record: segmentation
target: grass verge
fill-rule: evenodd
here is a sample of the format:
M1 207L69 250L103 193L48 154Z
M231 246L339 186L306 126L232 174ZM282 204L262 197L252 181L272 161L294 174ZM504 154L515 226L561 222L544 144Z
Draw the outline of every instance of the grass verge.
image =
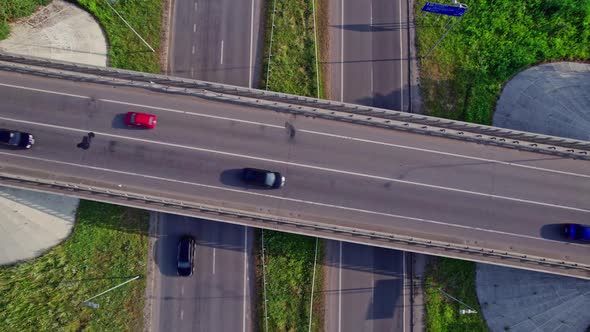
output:
M35 11L38 6L43 6L48 4L52 0L0 0L0 40L7 38L10 31L8 23L16 19L30 15Z
M268 314L268 331L307 331L309 326L310 303L316 239L310 237L271 231L264 231L264 237L266 268L266 291ZM320 263L323 256L322 241L318 241L318 262L316 269L313 304L312 326L311 331L323 331L323 302L321 288L323 277ZM260 330L265 331L265 320L264 315L265 311L263 294L261 294L259 305L258 311L260 318L258 326ZM263 290L261 259L258 259L257 272L260 294Z
M482 316L477 297L475 287L475 263L467 261L438 257L428 266L426 276L424 289L426 317L426 331L455 332L469 332L488 331L487 326ZM478 314L459 314L459 309L468 309L442 294L439 289L462 301L478 311Z
M316 12L318 8L316 0L276 0L272 48L272 56L270 60L270 72L267 77L268 59L270 43L274 1L269 1L266 6L265 51L263 61L263 77L259 86L264 89L268 80L268 90L311 97L317 97L319 88L319 95L324 97L324 92L321 74L319 87L316 81L316 72L314 22L312 12L312 1L316 1Z
M72 234L66 241L39 258L12 266L0 268L0 331L80 331L86 329L96 331L141 331L143 322L145 279L141 278L93 300L101 308L93 309L82 305L81 302L137 275L145 276L149 220L147 212L130 208L87 201L81 201L77 214L77 220Z
M431 115L484 124L491 124L494 107L503 85L511 77L527 67L540 63L561 60L588 60L590 56L590 0L532 0L515 3L509 0L482 0L467 2L469 9L427 59L420 59L420 81L425 110ZM444 33L448 17L431 14L425 14L420 10L427 0L417 0L415 10L416 15L418 56L423 57Z
M121 15L156 52L152 52L141 40L116 14L108 5L105 0L74 0L93 15L100 23L106 33L109 43L109 66L118 68L151 73L160 73L159 54L161 41L162 0L141 0L127 1L119 0L110 4Z

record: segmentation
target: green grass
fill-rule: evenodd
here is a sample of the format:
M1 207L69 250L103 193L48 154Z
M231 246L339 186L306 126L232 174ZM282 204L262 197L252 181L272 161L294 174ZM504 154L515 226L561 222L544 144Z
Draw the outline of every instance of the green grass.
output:
M117 0L112 6L157 52L154 53L134 34L106 3L105 0L75 0L98 19L107 35L109 46L109 66L119 68L152 73L160 73L159 52L161 41L162 0Z
M439 332L469 332L488 331L487 325L483 319L477 298L475 287L475 263L471 262L440 257L431 263L428 267L424 287L426 318L426 331ZM467 308L448 298L436 289L440 289L463 302L478 311L478 314L471 314L459 315L459 309L467 309Z
M323 96L322 80L321 76L319 88L316 82L316 72L312 4L312 0L276 0L276 9L271 61L269 78L267 74L268 56L271 34L273 2L269 1L266 5L266 29L265 33L266 43L263 61L263 77L259 87L265 90L267 79L269 83L269 90L286 93L312 97L318 97L318 87L320 96Z
M469 5L468 11L428 58L421 61L420 81L425 110L431 115L491 125L493 111L503 84L513 76L528 67L540 63L561 60L588 60L590 56L590 0L527 0L523 1L501 0L480 0L476 1L463 1ZM427 0L419 0L416 4L417 44L419 56L424 56L442 34L447 18L429 14L425 15L419 10Z
M0 40L7 38L10 30L8 23L16 19L27 16L33 13L37 7L42 5L46 5L52 0L0 0Z
M266 293L268 301L268 330L277 332L290 331L307 331L309 324L309 314L316 238L271 231L264 231L266 270ZM323 331L322 292L321 287L323 279L320 262L316 267L316 275L314 293L314 304L312 320L312 331ZM264 314L264 302L260 301L258 311L260 315L259 329L264 331L265 327ZM262 294L262 269L259 259L258 268L259 289ZM319 240L318 261L322 258L322 242Z
M129 208L81 200L77 215L77 221L72 234L66 241L39 258L13 266L0 268L0 331L78 331L82 330L101 331L142 331L143 317L146 263L148 219L147 212ZM82 306L81 302L136 275L141 275L141 278L91 301L100 304L100 308L94 309Z

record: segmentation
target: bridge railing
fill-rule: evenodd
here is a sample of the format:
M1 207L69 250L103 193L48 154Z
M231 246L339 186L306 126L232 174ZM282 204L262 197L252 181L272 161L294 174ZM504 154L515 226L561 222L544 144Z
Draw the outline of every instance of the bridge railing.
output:
M354 242L366 242L371 244L419 252L423 249L437 250L445 256L453 257L453 253L468 255L476 260L483 261L494 259L504 265L516 266L520 265L533 270L541 270L545 267L558 274L569 275L590 279L590 266L562 260L549 259L537 256L513 252L459 244L448 243L382 232L365 230L299 219L289 218L213 206L180 200L170 199L128 191L105 188L81 184L76 184L27 176L0 173L0 185L57 193L78 197L87 197L93 200L102 201L158 211L174 212L181 214L190 214L208 217L222 221L243 224L256 227L298 233L313 233L325 238L337 238Z
M0 52L0 69L81 81L138 87L171 93L193 95L277 111L362 124L379 127L445 137L535 152L557 155L570 158L590 160L590 142L495 127L371 107L255 89L155 74L51 60Z

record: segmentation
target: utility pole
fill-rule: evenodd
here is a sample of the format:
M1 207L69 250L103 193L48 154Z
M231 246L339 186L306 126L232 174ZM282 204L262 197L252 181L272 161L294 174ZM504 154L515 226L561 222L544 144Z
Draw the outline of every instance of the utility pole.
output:
M143 43L154 53L156 53L156 51L142 38L136 30L134 30L128 22L112 7L109 1L110 0L105 0L106 3L129 28L136 34L138 38L140 38Z
M107 293L117 288L140 278L140 274L124 282L113 287L86 300L82 302L85 305L96 309L97 308L99 307L99 304L91 302L88 302L91 300Z

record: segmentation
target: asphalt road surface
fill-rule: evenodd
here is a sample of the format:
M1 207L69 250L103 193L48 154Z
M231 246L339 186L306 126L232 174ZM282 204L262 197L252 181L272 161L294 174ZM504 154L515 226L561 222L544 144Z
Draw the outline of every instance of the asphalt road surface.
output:
M325 302L326 313L325 320L325 331L349 332L358 331L404 331L405 316L404 306L407 301L404 286L405 273L404 268L403 252L394 250L336 241L327 241L326 250L326 276L327 286L324 291L326 295Z
M251 247L244 248L244 239L249 236L251 245L252 232L250 228L166 214L159 214L171 234L186 232L194 233L198 243L197 262L201 268L195 270L193 277L185 279L166 276L161 268L154 288L166 291L166 296L174 298L184 298L183 292L191 288L193 295L177 305L165 305L152 315L152 326L157 326L157 331L251 331L253 313L245 308L250 308L255 297L251 296L252 292L245 292L246 288L253 289L255 280L253 264L246 264L240 257L249 261L253 259ZM222 0L218 1L174 1L169 61L169 71L171 75L250 87L254 83L253 78L256 73L254 66L258 49L260 14L260 1L252 0L239 2ZM189 313L189 318L180 321L179 315ZM168 255L168 260L175 256ZM160 247L167 245L165 241Z
M408 22L407 1L370 0L366 2L330 0L330 37L331 42L329 55L330 99L397 110L407 110L409 103L407 76L409 65L406 22ZM403 252L360 245L343 244L337 241L326 241L326 259L330 261L342 255L342 261L328 266L327 288L335 291L326 291L326 331L404 331L404 279Z
M557 224L565 222L587 222L589 215L590 162L569 159L441 138L284 114L232 104L171 94L161 94L144 90L77 82L0 72L0 126L32 132L36 137L37 144L29 151L0 150L2 171L11 174L31 175L78 183L85 183L256 212L371 230L524 253L590 264L590 248L585 244L565 242L560 236ZM286 176L286 186L278 190L265 190L245 186L238 178L239 169L246 166L279 170ZM159 116L158 127L153 130L129 130L122 125L124 113L131 110L152 112ZM89 149L80 149L76 146L90 130L96 134Z
M186 77L202 80L249 87L256 85L258 67L262 43L260 29L261 0L234 1L230 0L206 1L182 1L176 0L174 5L169 62L169 74L173 76Z
M153 288L151 331L251 331L252 308L251 304L253 295L252 282L254 275L249 267L253 263L251 254L253 237L252 231L247 231L245 227L241 226L174 215L156 213L159 220L158 238L153 253L157 267L153 285L147 285ZM180 237L188 234L196 238L195 267L193 275L189 277L180 277L176 275L177 247Z
M383 0L356 1L330 0L329 14L330 18L330 47L328 67L330 82L330 99L402 111L407 111L409 103L408 70L409 63L408 36L408 4L406 0L391 1Z

